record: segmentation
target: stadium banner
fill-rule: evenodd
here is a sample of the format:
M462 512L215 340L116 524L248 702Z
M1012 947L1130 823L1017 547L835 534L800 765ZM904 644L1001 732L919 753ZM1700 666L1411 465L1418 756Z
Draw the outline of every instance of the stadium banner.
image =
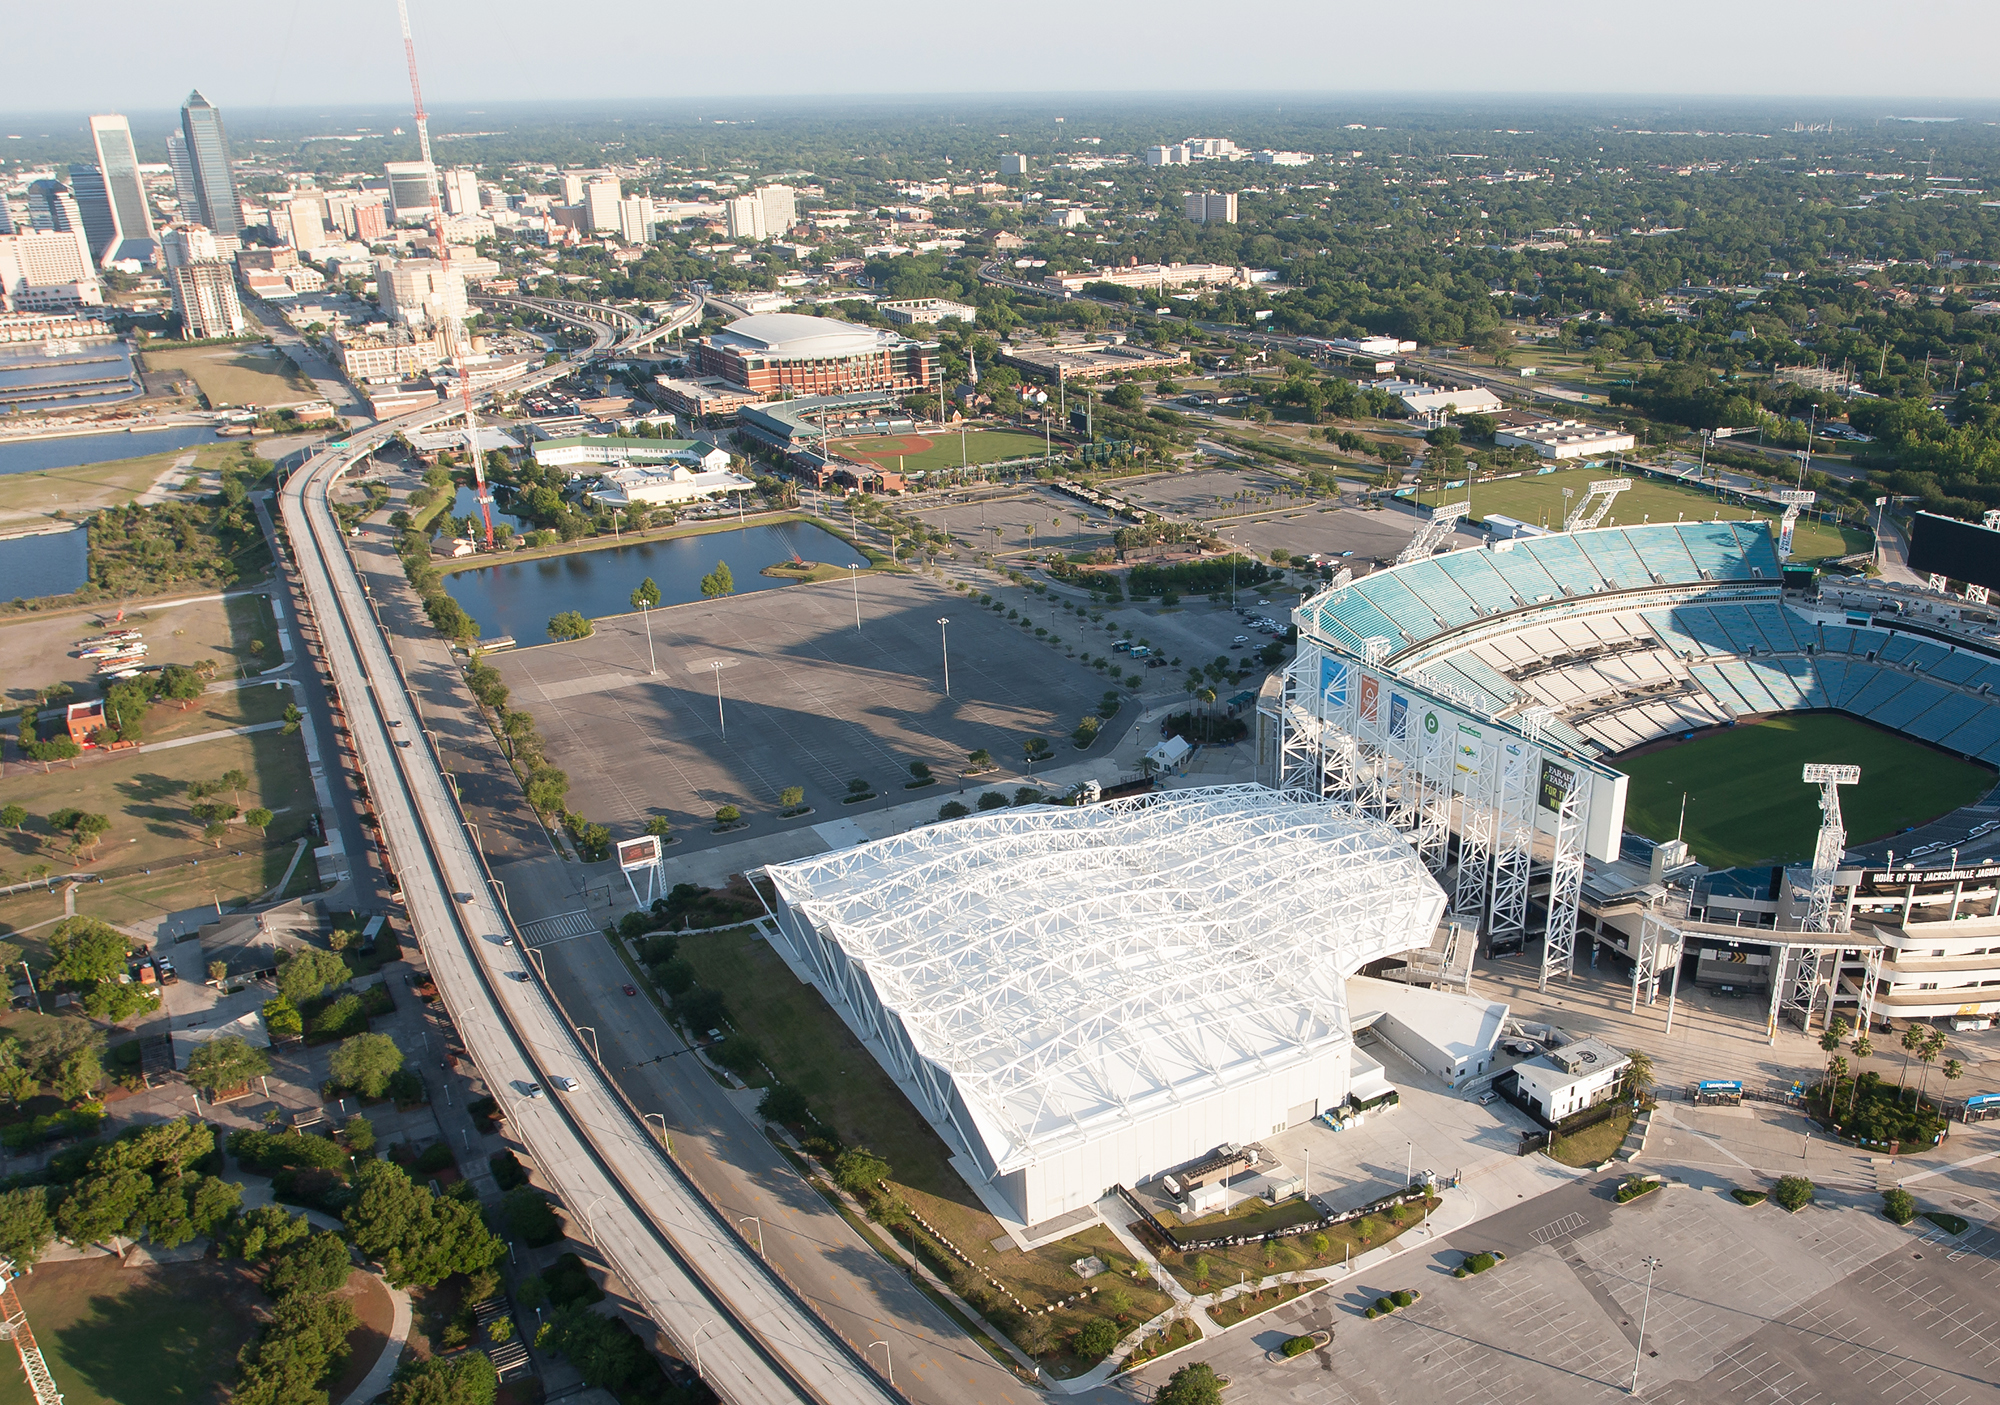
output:
M1573 768L1562 766L1544 756L1541 760L1538 799L1542 808L1553 813L1560 813L1564 797L1576 782L1576 773Z
M1348 684L1349 666L1344 660L1322 655L1320 662L1320 692L1323 703L1330 708L1346 707L1348 698Z
M1358 710L1361 721L1372 724L1377 722L1381 682L1372 675L1364 674L1358 680Z
M1619 855L1629 779L1612 766L1571 753L1552 740L1530 742L1508 724L1462 708L1389 669L1368 666L1309 635L1301 635L1295 678L1317 681L1330 716L1350 705L1367 708L1363 690L1372 694L1376 710L1387 695L1386 739L1410 753L1420 752L1425 738L1445 738L1454 752L1453 790L1463 794L1493 747L1512 746L1528 752L1538 796L1546 799L1536 810L1540 832L1553 834L1563 788L1578 778L1581 782L1586 854L1602 862L1614 861Z

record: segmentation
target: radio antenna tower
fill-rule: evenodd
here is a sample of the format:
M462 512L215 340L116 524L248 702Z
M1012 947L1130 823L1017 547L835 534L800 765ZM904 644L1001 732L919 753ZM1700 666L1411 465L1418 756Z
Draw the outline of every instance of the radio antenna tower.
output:
M491 498L480 447L471 382L471 338L461 314L451 309L447 300L438 319L446 356L457 361L468 452L473 467L477 496L484 523L486 548L490 551L494 545ZM451 271L450 245L440 198L438 173L433 158L406 0L396 0L414 102L414 117L424 166L438 255L448 295Z
M63 1396L57 1387L27 1321L25 1311L13 1286L16 1269L11 1261L0 1258L0 1331L13 1339L36 1405L63 1405Z

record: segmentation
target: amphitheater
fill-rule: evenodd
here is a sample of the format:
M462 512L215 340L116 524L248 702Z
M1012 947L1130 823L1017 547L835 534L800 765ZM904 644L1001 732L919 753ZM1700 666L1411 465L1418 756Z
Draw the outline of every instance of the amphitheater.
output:
M1402 828L1453 897L1453 919L1480 933L1489 955L1541 938L1543 982L1570 969L1579 940L1608 946L1630 960L1635 991L1711 961L1752 968L1752 984L1770 991L1773 1028L1783 1008L1807 1027L1845 1003L1853 1015L2000 1016L2000 864L1904 858L1892 869L1848 851L1832 874L1832 916L1824 918L1827 870L1703 870L1696 855L1624 833L1625 777L1618 760L1632 749L1753 718L1811 709L1843 712L1987 766L2000 766L2000 638L1990 613L1954 596L1856 581L1787 592L1777 544L1762 520L1595 528L1499 541L1400 564L1332 587L1298 606L1299 656L1259 697L1259 768L1265 783L1337 794ZM1661 903L1679 903L1680 936L1661 946L1642 930ZM1976 837L1978 815L1965 809L1960 832Z

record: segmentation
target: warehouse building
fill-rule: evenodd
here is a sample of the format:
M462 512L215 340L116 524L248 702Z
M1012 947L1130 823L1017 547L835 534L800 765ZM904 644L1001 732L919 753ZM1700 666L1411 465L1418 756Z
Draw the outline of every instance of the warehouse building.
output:
M1349 1096L1352 1044L1346 982L1364 963L1431 942L1446 895L1393 828L1307 794L1246 785L1183 790L1077 807L1037 806L971 816L766 870L776 890L776 950L823 995L955 1151L954 1163L991 1211L1011 1225L1032 1227L1092 1204L1116 1184L1135 1185L1228 1143L1245 1144L1316 1116Z

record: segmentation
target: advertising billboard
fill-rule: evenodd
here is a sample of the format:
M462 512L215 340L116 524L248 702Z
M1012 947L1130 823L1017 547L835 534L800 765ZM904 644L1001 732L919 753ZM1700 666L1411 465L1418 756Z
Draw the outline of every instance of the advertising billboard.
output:
M1941 575L1951 580L2000 590L2000 531L1936 514L1920 512L1913 518L1908 557L1910 568L1921 573Z
M1577 773L1574 767L1562 765L1544 756L1541 760L1538 790L1538 801L1542 808L1553 813L1560 813L1564 797L1575 783Z

